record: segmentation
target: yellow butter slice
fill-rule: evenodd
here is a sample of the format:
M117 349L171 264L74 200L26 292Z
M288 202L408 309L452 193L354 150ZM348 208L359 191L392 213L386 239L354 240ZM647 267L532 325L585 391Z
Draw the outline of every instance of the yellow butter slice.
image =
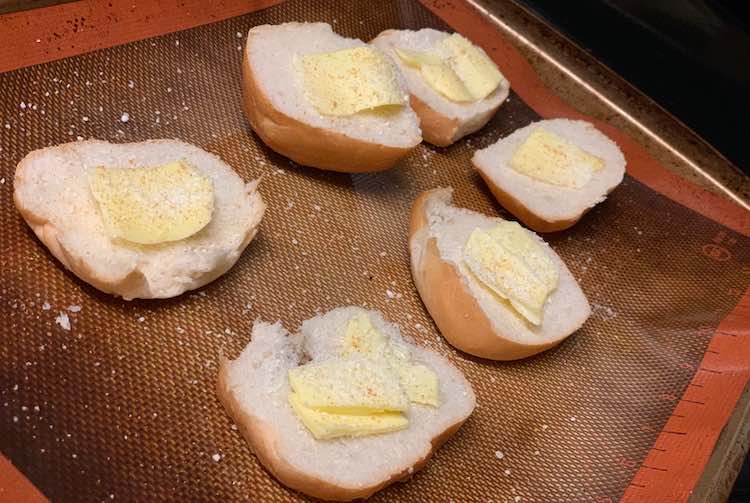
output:
M389 365L398 376L401 386L411 402L437 407L439 403L439 394L438 377L432 370L423 365L410 363L411 356L408 349L402 345L392 343L389 338L376 329L367 313L360 313L348 321L341 351L342 356L350 356L356 354L376 359L381 359Z
M455 33L442 40L441 44L447 52L449 65L459 77L469 92L476 101L486 98L505 80L494 62L468 40L459 34Z
M437 407L439 406L439 388L437 375L430 369L423 365L415 364L417 365L402 365L398 367L401 385L405 390L409 398L410 402Z
M416 51L412 50L395 47L394 51L402 62L403 61L408 67L419 68L423 65L428 64L442 64L443 60L438 55L427 52Z
M409 404L408 397L400 385L398 377L387 363L369 359L345 359L320 362L313 362L289 370L288 375L291 388L304 406L322 411L341 414L368 414L408 410Z
M549 131L539 128L534 131L521 145L516 151L509 162L510 167L517 172L548 184L565 187L579 189L587 185L590 181L594 173L604 168L604 161L600 158L590 154L566 139Z
M528 231L515 222L502 222L496 226L487 230L477 228L471 234L464 248L463 255L464 263L481 284L500 297L508 300L515 310L534 325L541 325L544 305L549 295L557 286L559 273L554 263L547 253Z
M141 244L155 244L181 240L191 236L205 227L211 220L214 208L214 191L211 179L182 160L152 167L120 168L97 167L90 171L88 177L90 190L99 207L107 231L110 236Z
M401 61L403 61L406 65L419 70L421 76L430 87L451 101L460 102L468 102L476 100L453 69L439 55L428 52L424 52L395 48L395 52Z
M426 82L435 90L450 100L458 102L468 102L475 101L475 97L470 92L467 88L464 83L448 65L441 63L439 64L426 64L421 66L420 73Z
M333 52L304 55L297 60L298 68L301 72L306 96L314 107L323 115L346 116L367 110L374 110L383 107L402 107L408 98L399 86L394 66L382 53L370 47L363 46Z
M398 431L408 427L408 420L403 414L395 412L363 415L341 414L326 412L305 406L297 393L290 393L289 401L296 415L317 440L328 440L343 437L354 437L387 433Z
M368 315L364 313L361 313L348 320L342 344L341 355L347 357L356 354L371 356L376 355L382 355L386 350L389 345L389 341L387 337L375 328Z

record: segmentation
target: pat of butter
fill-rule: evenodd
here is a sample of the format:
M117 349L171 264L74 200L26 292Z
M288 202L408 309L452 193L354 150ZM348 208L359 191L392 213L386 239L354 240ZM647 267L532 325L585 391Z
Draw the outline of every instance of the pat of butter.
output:
M420 69L421 75L428 84L436 91L452 101L459 102L469 102L477 100L467 88L465 84L449 66L443 63L438 64L430 64L422 65Z
M431 370L423 365L409 363L411 356L408 349L401 345L392 343L386 336L376 329L368 315L361 313L348 321L341 352L343 357L357 353L363 356L384 361L398 374L401 386L407 394L410 402L418 403L435 407L439 406L439 391L437 375Z
M471 95L477 100L486 99L505 79L493 61L468 40L459 34L455 33L442 40L441 44L448 52L448 60L451 67L461 79Z
M214 208L214 191L211 179L183 161L177 161L154 167L122 168L97 167L89 172L88 179L91 192L99 206L106 230L113 237L141 244L155 244L182 240L198 232L210 222Z
M515 310L534 325L541 325L544 305L550 293L558 286L558 270L546 252L530 233L514 222L502 222L496 226L487 230L477 228L471 234L464 248L463 255L464 263L481 284L503 299L507 299Z
M322 115L345 116L368 110L380 109L384 107L401 107L407 102L407 96L399 86L394 66L382 53L370 47L363 46L328 53L310 54L300 57L296 62L298 68L301 72L307 98Z
M594 173L604 168L604 160L588 153L566 139L540 128L534 131L520 146L509 161L510 167L517 172L546 183L559 186L578 189L584 187L591 179Z
M369 317L363 312L348 320L344 337L342 341L341 356L346 357L356 354L371 356L376 355L380 356L384 354L389 345L388 338L374 327Z
M296 415L317 440L328 440L341 437L353 437L387 433L401 430L408 427L408 420L403 414L395 412L361 415L330 413L305 406L297 393L290 393L289 401Z
M401 387L398 378L387 363L369 359L362 358L324 361L319 363L313 362L289 370L288 377L292 389L304 406L326 412L341 414L359 414L366 415L376 413L406 411L409 407L409 398Z
M438 379L436 374L428 368L422 365L407 365L401 364L398 369L401 384L408 396L410 402L439 407Z
M460 102L470 102L484 99L496 89L505 80L496 65L482 52L466 39L458 34L454 34L442 40L432 52L423 52L404 49L396 47L395 52L401 61L408 66L419 69L421 76L430 87L451 101Z

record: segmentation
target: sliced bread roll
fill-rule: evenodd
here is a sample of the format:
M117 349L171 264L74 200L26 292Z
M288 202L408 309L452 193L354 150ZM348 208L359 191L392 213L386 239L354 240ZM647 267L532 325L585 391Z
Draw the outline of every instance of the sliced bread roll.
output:
M499 203L530 228L538 232L549 232L563 230L572 226L592 207L605 200L607 195L619 185L624 177L626 161L617 145L588 122L563 119L542 120L519 129L492 145L476 152L471 161L487 184ZM580 188L554 185L526 175L513 169L509 164L521 145L536 131L540 129L554 134L602 161L603 168L593 172L589 181Z
M365 46L362 41L343 37L333 32L330 25L322 23L286 23L286 24L256 26L249 31L242 64L244 111L253 129L269 147L303 165L329 170L345 172L362 172L384 170L393 166L421 142L421 135L417 116L408 104L386 113L372 113L364 112L346 116L322 115L311 103L297 64L300 58L308 54L325 53ZM408 94L403 78L396 70L395 79L404 96Z
M14 201L20 213L38 237L64 266L82 279L102 291L127 298L169 298L204 285L226 272L237 260L241 253L256 234L265 206L257 189L257 181L245 184L231 167L215 156L195 146L175 140L157 140L139 143L113 144L101 141L74 142L31 152L17 165L14 182ZM156 244L140 244L113 237L107 230L100 208L92 193L89 182L91 171L99 167L114 168L131 168L163 165L178 160L184 161L210 180L213 187L213 211L210 221L199 231L184 239Z
M495 360L513 360L527 357L553 347L581 327L590 314L590 306L583 292L562 260L540 237L529 233L545 253L556 269L559 277L556 289L549 295L543 308L542 324L534 325L522 316L509 303L484 286L465 266L463 251L471 233L476 229L490 229L504 220L452 206L452 189L435 189L421 194L415 201L412 209L410 225L410 242L411 268L414 282L425 305L443 336L455 347L472 355Z
M405 64L395 51L396 48L422 52L429 51L452 34L428 28L416 31L408 30L387 30L381 33L370 43L388 53L399 67L405 78L409 88L411 105L420 118L422 134L426 142L439 146L447 146L483 127L491 118L508 96L510 87L507 79L503 79L498 87L485 98L471 102L458 102L450 100L431 87L420 74L420 70Z
M367 497L396 481L407 478L425 465L433 453L454 434L475 408L475 397L470 385L461 372L443 357L434 352L409 342L402 337L397 326L385 321L377 311L367 311L358 307L342 307L303 322L298 334L290 335L279 322L273 325L258 321L254 326L250 342L236 360L224 360L220 367L218 379L218 396L262 465L283 484L311 496L327 500L344 501ZM408 352L412 361L428 368L437 375L439 390L439 403L437 407L413 404L406 414L409 424L405 429L376 435L317 440L298 418L289 403L291 388L287 372L309 361L314 363L335 361L341 358L341 349L348 324L354 317L366 315L376 330L383 334L391 344L396 344Z

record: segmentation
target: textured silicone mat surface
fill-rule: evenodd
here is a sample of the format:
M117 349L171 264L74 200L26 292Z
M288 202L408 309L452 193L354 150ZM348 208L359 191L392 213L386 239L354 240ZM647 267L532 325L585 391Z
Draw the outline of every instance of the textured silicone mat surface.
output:
M408 265L406 228L411 201L421 190L448 185L456 187L456 204L490 214L504 214L468 163L473 151L538 118L514 93L485 130L445 150L423 145L396 169L385 173L355 176L319 172L293 164L264 147L249 129L240 108L239 66L245 31L253 25L295 20L331 22L340 34L368 39L387 28L445 27L419 4L407 2L324 1L306 2L299 0L220 23L1 75L0 120L0 252L3 258L0 279L0 449L52 500L294 501L300 497L279 484L259 465L214 396L219 351L234 357L247 342L253 319L282 320L290 330L316 312L351 303L377 308L414 338L446 355L465 372L477 392L478 408L468 422L414 479L381 492L374 501L606 501L620 497L689 382L713 330L749 284L740 271L750 260L750 241L628 179L572 230L546 237L568 264L592 302L594 313L584 328L555 350L518 363L491 363L460 354L442 341L412 286ZM199 291L172 300L126 302L100 293L64 270L41 245L12 206L12 177L15 164L32 149L74 140L78 137L122 141L177 137L220 155L247 180L264 176L260 191L270 206L258 236L230 273ZM70 331L54 321L62 311L70 318Z

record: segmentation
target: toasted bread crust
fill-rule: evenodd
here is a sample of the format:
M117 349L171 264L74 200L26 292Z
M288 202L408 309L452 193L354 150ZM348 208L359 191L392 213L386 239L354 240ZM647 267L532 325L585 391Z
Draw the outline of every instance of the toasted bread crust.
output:
M473 165L487 185L494 196L499 203L512 214L524 223L528 227L534 231L543 233L561 231L569 228L576 224L580 219L590 208L585 209L581 213L574 217L569 219L555 220L546 220L534 213L521 201L498 186L484 169L472 161Z
M427 236L428 222L426 215L426 204L436 191L427 191L418 196L412 207L409 234L410 249L416 246L422 250L419 259L415 258L412 251L411 267L413 279L422 300L441 333L454 347L472 355L494 360L516 360L536 354L558 345L567 335L543 344L522 344L509 339L503 334L495 330L479 304L463 281L459 272L455 266L441 258L435 239Z
M229 360L223 358L220 364L217 385L218 397L230 416L236 423L242 435L263 466L277 479L283 484L310 496L329 501L350 501L355 499L366 498L395 482L409 478L413 473L423 468L438 448L442 445L460 428L464 421L460 421L450 426L439 435L432 439L432 448L427 454L413 465L401 469L388 479L373 485L358 487L350 487L338 486L301 471L292 465L280 455L276 446L279 433L275 428L243 410L229 384Z
M251 31L244 52L242 66L243 109L252 128L270 148L302 165L328 170L353 173L382 171L391 168L401 159L409 154L419 143L411 147L392 147L351 138L343 134L312 126L291 117L276 109L263 91L249 61L249 49L255 36Z
M455 137L461 122L455 118L452 119L437 112L415 95L411 93L410 98L410 103L415 112L420 117L420 126L422 130L423 139L427 142L436 146L445 147L450 145L456 141Z
M166 295L158 291L153 291L141 269L137 266L124 276L102 275L89 265L86 259L65 246L60 237L62 232L50 221L28 209L23 203L18 190L14 190L14 203L18 211L50 253L70 271L82 280L103 292L123 297L125 300L174 297L186 291L198 288L211 282L229 270L239 257L239 252L235 260L223 262L216 268L193 277L191 283L185 285L179 293ZM66 144L33 151L17 165L14 177L14 187L19 187L25 183L25 169L38 157L44 155L46 151L53 149L66 148ZM238 249L241 253L258 232L258 225L247 228L242 242ZM171 142L171 140L150 140L150 142Z

